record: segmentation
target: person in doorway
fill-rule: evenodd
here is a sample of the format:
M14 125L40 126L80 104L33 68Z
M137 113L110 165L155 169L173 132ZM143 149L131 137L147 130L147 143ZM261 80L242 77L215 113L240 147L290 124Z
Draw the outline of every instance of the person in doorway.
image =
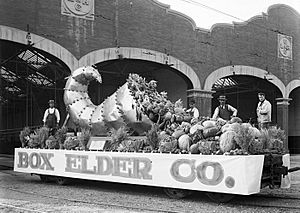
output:
M60 119L60 114L58 110L54 106L55 103L54 100L49 100L49 108L45 110L45 111L43 119L44 126L48 127L51 131L51 129L56 129L58 127Z
M220 104L215 110L212 118L215 120L219 119L217 118L222 118L224 120L229 121L232 117L236 117L238 112L237 109L232 106L228 104L226 104L227 99L225 95L220 95L218 99Z
M185 112L189 113L192 118L193 120L193 118L198 119L199 117L199 111L196 107L196 104L194 99L191 99L189 102L189 107L191 108L187 109L187 111Z
M258 95L259 103L258 101L257 109L256 109L258 125L259 129L261 129L268 128L271 121L271 113L272 107L270 102L265 98L265 94L261 92L259 92Z

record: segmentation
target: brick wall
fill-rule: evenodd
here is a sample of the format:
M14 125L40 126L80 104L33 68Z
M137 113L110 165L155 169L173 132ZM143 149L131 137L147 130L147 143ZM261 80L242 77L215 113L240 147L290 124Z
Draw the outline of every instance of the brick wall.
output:
M191 66L197 73L203 86L205 78L213 71L230 63L254 66L262 69L266 68L281 79L286 85L290 80L300 77L300 40L300 16L291 8L283 6L274 6L269 8L267 14L253 18L247 23L237 23L233 25L217 25L209 32L194 30L193 26L189 20L173 13L167 13L165 8L150 0L143 1L137 0L119 0L117 7L112 0L95 0L95 20L93 21L61 15L61 0L55 0L49 1L31 0L0 1L0 24L25 30L28 24L32 32L45 37L58 43L73 53L78 59L90 51L116 46L116 34L120 46L145 48L168 53ZM277 31L293 37L293 56L294 60L285 66L286 71L282 71L282 60L277 58ZM118 10L118 22L115 15Z

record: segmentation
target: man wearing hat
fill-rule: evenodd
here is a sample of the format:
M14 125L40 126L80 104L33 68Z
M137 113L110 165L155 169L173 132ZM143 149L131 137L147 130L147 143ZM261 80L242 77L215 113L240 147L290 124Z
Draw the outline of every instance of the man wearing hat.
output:
M46 126L51 129L55 129L58 125L60 120L60 115L58 109L57 110L54 106L54 100L49 100L49 108L45 110L44 116L43 119L44 126Z
M237 115L237 109L228 104L226 104L226 101L227 99L225 95L220 95L218 99L220 104L215 110L212 118L215 120L217 120L217 118L221 118L228 121L229 120L233 117L236 117Z
M186 112L190 114L192 118L194 118L198 119L199 117L199 111L196 107L196 103L194 99L192 99L189 101L189 105L190 107Z
M272 108L271 103L267 100L265 99L265 95L263 92L259 92L258 95L259 102L257 106L256 113L257 111L257 116L258 126L260 129L267 128L268 128L269 125L271 121L271 112Z

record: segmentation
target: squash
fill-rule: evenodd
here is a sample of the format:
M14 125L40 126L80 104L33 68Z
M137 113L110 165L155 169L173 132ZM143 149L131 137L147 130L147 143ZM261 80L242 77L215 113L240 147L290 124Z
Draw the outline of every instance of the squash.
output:
M190 139L189 135L185 134L181 136L180 136L178 140L178 145L180 149L180 150L184 150L189 151L190 146L191 142L191 137Z
M234 150L236 146L235 138L236 134L234 131L227 131L221 135L220 138L220 149L223 153L227 152L231 150Z

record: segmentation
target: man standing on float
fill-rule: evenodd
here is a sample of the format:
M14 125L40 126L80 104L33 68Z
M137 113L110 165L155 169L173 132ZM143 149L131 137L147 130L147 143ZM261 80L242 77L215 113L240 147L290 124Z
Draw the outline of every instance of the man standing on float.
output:
M218 99L220 103L220 104L215 110L212 118L215 120L217 120L217 118L221 118L227 121L231 119L232 117L236 117L237 115L237 109L228 104L226 104L226 101L227 99L225 95L220 95Z
M44 126L48 127L51 131L51 129L53 130L57 128L60 120L60 115L58 109L57 110L54 106L54 100L49 100L49 108L45 110L44 116L43 119Z
M256 111L257 113L257 117L258 125L259 129L263 129L268 128L271 121L271 115L272 107L271 103L267 100L266 101L265 94L261 92L259 93L258 94L258 98L259 100Z

